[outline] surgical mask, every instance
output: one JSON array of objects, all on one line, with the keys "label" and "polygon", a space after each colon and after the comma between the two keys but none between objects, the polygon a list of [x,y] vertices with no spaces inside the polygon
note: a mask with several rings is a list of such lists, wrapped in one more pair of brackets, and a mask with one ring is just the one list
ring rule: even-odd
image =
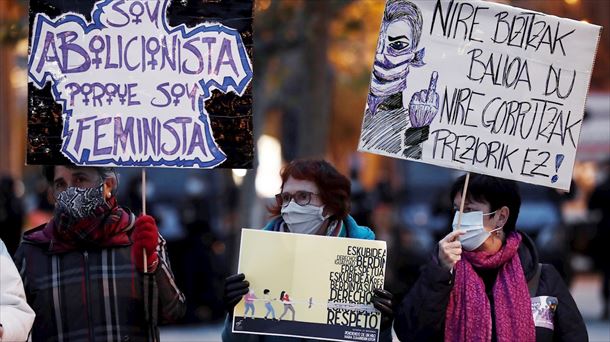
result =
[{"label": "surgical mask", "polygon": [[315,234],[320,228],[322,224],[329,216],[324,216],[323,213],[324,206],[318,207],[310,204],[302,206],[295,203],[292,199],[287,206],[281,208],[281,213],[282,217],[291,232],[303,234]]},{"label": "surgical mask", "polygon": [[98,186],[91,188],[86,188],[70,187],[60,193],[57,197],[54,213],[57,218],[61,217],[68,220],[70,222],[74,222],[86,218],[95,216],[98,208],[103,207],[108,207],[103,195],[104,185],[103,183]]},{"label": "surgical mask", "polygon": [[[466,233],[458,237],[463,249],[467,251],[472,251],[478,248],[490,237],[492,232],[502,229],[501,227],[494,229],[490,231],[486,231],[483,224],[483,216],[491,215],[495,213],[496,211],[485,214],[481,211],[475,211],[473,212],[463,213],[460,229]],[[452,225],[454,231],[457,230],[459,211],[456,211]]]}]

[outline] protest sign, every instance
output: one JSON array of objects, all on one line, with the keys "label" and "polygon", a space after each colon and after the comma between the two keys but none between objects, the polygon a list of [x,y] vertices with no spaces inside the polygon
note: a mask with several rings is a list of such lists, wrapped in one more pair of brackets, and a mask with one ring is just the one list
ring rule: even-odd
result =
[{"label": "protest sign", "polygon": [[387,0],[383,17],[358,150],[562,189],[569,189],[589,83],[601,28],[594,25],[489,2],[444,0],[425,1]]},{"label": "protest sign", "polygon": [[250,284],[250,291],[234,309],[233,318],[233,332],[268,335],[288,336],[339,341],[378,341],[381,316],[371,303],[374,288],[383,288],[385,268],[387,257],[385,241],[378,241],[243,229],[239,260],[239,272],[244,273]]},{"label": "protest sign", "polygon": [[222,0],[203,4],[199,1],[151,0],[49,1],[31,0],[30,22],[31,26],[29,66],[28,164],[64,164],[65,158],[77,165],[152,166],[211,168],[220,165],[230,167],[250,167],[253,155],[250,83],[253,75],[251,62],[252,2],[247,0],[236,3]]}]

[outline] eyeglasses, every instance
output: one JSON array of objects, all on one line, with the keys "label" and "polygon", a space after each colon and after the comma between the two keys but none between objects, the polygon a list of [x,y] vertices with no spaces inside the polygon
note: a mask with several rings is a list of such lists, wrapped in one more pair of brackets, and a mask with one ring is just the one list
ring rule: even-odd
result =
[{"label": "eyeglasses", "polygon": [[301,206],[308,205],[311,201],[312,195],[320,195],[318,194],[306,191],[297,191],[293,194],[286,192],[280,193],[275,195],[277,204],[283,207],[287,206],[293,198],[295,203]]}]

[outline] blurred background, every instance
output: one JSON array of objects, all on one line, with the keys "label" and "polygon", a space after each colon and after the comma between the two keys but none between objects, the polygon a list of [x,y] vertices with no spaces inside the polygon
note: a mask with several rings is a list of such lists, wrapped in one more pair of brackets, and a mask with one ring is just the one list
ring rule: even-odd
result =
[{"label": "blurred background", "polygon": [[[388,241],[389,254],[386,286],[400,297],[415,279],[420,265],[425,261],[436,242],[450,230],[450,204],[447,193],[449,185],[460,174],[448,169],[356,152],[384,0],[256,0],[254,12],[254,128],[257,159],[252,170],[238,169],[201,170],[147,169],[148,209],[158,220],[161,232],[167,240],[171,262],[179,285],[188,298],[188,313],[179,324],[162,329],[162,340],[200,341],[218,340],[224,314],[221,303],[223,279],[236,271],[240,229],[244,227],[260,228],[268,218],[265,208],[280,188],[279,170],[284,163],[298,157],[320,157],[328,160],[352,180],[352,214],[360,224],[372,226],[379,238]],[[599,45],[578,150],[571,191],[567,194],[547,188],[522,184],[523,205],[517,226],[534,237],[544,261],[555,265],[568,283],[586,321],[592,341],[610,341],[610,325],[608,319],[608,298],[603,296],[604,277],[608,289],[610,229],[610,46],[610,0],[514,0],[501,2],[515,6],[605,26]],[[52,210],[39,166],[24,166],[26,152],[28,20],[28,0],[0,0],[0,235],[11,252],[15,250],[23,231],[47,222]],[[141,206],[140,169],[120,168],[119,202],[137,212]]]}]

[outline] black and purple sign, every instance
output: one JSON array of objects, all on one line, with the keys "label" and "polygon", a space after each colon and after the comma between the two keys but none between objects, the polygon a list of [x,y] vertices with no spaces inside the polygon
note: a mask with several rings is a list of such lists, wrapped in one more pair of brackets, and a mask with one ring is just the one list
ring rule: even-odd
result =
[{"label": "black and purple sign", "polygon": [[[58,153],[53,153],[54,148],[73,163],[80,165],[147,166],[210,168],[220,166],[249,167],[252,159],[251,103],[250,86],[253,76],[251,58],[251,1],[198,3],[195,11],[189,11],[189,1],[155,0],[104,0],[89,4],[89,14],[80,3],[77,8],[60,8],[61,14],[52,16],[62,2],[41,12],[31,13],[31,46],[29,60],[30,103],[28,141],[28,163],[57,164]],[[230,26],[231,21],[248,20],[239,30]],[[53,127],[61,139],[50,140]],[[213,6],[208,15],[204,12],[206,6]],[[231,16],[219,19],[219,13]],[[213,12],[224,6],[226,10]]]}]

